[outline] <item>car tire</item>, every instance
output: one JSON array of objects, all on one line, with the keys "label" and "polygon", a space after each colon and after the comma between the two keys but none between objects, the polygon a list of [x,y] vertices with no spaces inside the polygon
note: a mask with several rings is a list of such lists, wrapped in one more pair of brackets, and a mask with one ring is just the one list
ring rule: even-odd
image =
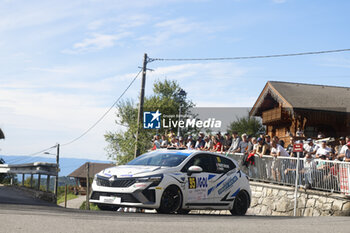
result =
[{"label": "car tire", "polygon": [[177,211],[177,214],[186,215],[191,211],[186,209],[185,209],[181,209]]},{"label": "car tire", "polygon": [[116,211],[121,207],[117,205],[103,204],[97,204],[98,208],[103,211]]},{"label": "car tire", "polygon": [[240,191],[237,195],[234,201],[233,207],[230,211],[232,215],[238,216],[242,216],[246,214],[247,210],[249,207],[250,203],[250,199],[248,193],[244,191]]},{"label": "car tire", "polygon": [[161,199],[160,206],[157,210],[158,213],[169,214],[177,212],[181,207],[182,203],[182,195],[180,190],[177,186],[173,185],[165,189],[162,195]]}]

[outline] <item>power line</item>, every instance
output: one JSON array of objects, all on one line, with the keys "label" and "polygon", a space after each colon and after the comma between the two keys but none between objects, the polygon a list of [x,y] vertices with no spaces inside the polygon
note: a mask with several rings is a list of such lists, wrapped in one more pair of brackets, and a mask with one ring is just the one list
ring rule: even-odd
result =
[{"label": "power line", "polygon": [[94,128],[97,124],[101,122],[104,118],[113,108],[119,101],[131,86],[137,78],[141,72],[143,70],[140,70],[134,78],[127,87],[122,93],[119,97],[105,113],[90,127],[83,133],[78,137],[68,142],[61,145],[62,146],[66,146],[75,142],[84,136]]},{"label": "power line", "polygon": [[337,50],[328,50],[322,51],[304,52],[300,53],[280,54],[269,55],[253,56],[249,56],[231,57],[211,58],[149,58],[149,62],[158,61],[206,61],[227,60],[232,60],[253,59],[269,58],[280,57],[300,56],[309,55],[324,54],[331,53],[346,52],[350,51],[350,49],[339,49]]},{"label": "power line", "polygon": [[[66,143],[61,145],[61,146],[65,146],[73,143],[78,140],[84,136],[90,131],[100,122],[104,119],[104,118],[113,108],[119,101],[124,95],[134,82],[142,71],[142,69],[141,69],[127,87],[122,93],[119,97],[107,111],[90,127],[82,134],[78,137]],[[30,157],[23,158],[19,158],[12,160],[8,161],[11,163],[15,163],[21,161],[21,162],[28,161],[28,162],[32,160],[34,158],[40,156],[40,154],[49,150],[57,147],[57,145],[55,145],[39,151],[34,153],[29,154]],[[119,124],[119,125],[127,127],[126,125]]]},{"label": "power line", "polygon": [[53,146],[52,146],[43,150],[33,153],[32,153],[26,156],[30,156],[31,157],[19,158],[12,160],[11,160],[7,163],[15,163],[20,161],[23,162],[25,161],[28,162],[34,158],[37,157],[39,157],[41,153],[45,152],[49,150],[57,147],[57,145]]},{"label": "power line", "polygon": [[57,145],[53,146],[52,146],[46,149],[39,151],[35,153],[29,154],[29,156],[34,156],[40,154],[49,150],[57,147]]}]

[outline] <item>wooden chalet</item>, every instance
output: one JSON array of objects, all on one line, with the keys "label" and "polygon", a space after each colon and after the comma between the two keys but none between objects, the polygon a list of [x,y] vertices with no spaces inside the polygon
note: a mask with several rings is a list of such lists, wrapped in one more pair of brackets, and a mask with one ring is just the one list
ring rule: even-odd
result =
[{"label": "wooden chalet", "polygon": [[272,137],[275,135],[289,144],[290,136],[298,136],[297,132],[303,132],[305,137],[316,138],[320,132],[326,137],[336,137],[350,135],[350,87],[344,87],[317,85],[272,81],[268,81],[258,98],[250,112],[250,116],[262,117],[262,122],[266,127],[266,133]]},{"label": "wooden chalet", "polygon": [[[76,191],[83,195],[86,194],[86,190],[87,170],[87,166],[88,162],[87,162],[81,166],[70,174],[69,173],[68,177],[74,177],[76,182]],[[111,167],[112,167],[117,165],[110,163],[95,163],[89,162],[89,178],[93,178],[96,174],[105,169]]]}]

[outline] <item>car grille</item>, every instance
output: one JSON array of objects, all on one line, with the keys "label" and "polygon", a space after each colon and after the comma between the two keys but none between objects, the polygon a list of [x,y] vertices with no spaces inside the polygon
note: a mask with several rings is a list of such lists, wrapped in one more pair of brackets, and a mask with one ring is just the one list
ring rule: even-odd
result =
[{"label": "car grille", "polygon": [[131,194],[127,193],[118,193],[100,192],[93,192],[91,195],[91,199],[94,200],[99,200],[100,198],[100,196],[115,197],[119,197],[121,198],[121,202],[132,203],[142,203]]},{"label": "car grille", "polygon": [[98,178],[97,179],[97,185],[101,186],[110,187],[128,187],[132,185],[136,182],[134,178],[118,178],[112,181],[106,179]]}]

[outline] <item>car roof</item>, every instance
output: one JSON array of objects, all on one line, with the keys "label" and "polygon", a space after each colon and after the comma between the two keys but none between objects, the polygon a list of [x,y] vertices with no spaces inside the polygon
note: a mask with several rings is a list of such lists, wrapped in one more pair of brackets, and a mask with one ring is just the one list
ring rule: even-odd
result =
[{"label": "car roof", "polygon": [[176,149],[158,149],[151,152],[158,152],[171,153],[176,154],[189,156],[197,151],[193,150],[190,150]]},{"label": "car roof", "polygon": [[172,153],[176,154],[180,154],[189,156],[191,155],[204,153],[205,154],[210,154],[216,156],[218,156],[230,159],[231,160],[235,160],[230,157],[226,156],[225,154],[221,154],[213,152],[197,150],[179,149],[158,149],[154,151],[161,152]]},{"label": "car roof", "polygon": [[197,150],[178,149],[171,149],[161,148],[163,149],[158,149],[150,152],[150,153],[154,152],[158,152],[171,153],[175,154],[189,156],[187,157],[193,156],[197,154],[209,154],[215,156],[219,156],[228,159],[233,162],[236,166],[236,167],[240,167],[237,161],[234,159],[230,157],[225,155],[226,154],[221,154],[213,152]]}]

